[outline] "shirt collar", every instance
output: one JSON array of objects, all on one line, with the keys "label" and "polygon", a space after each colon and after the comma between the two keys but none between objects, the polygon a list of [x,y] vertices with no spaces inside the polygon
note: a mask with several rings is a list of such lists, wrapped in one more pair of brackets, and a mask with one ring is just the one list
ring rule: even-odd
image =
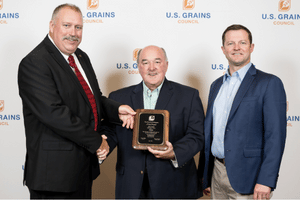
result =
[{"label": "shirt collar", "polygon": [[[252,64],[250,61],[248,64],[243,67],[232,74],[233,76],[236,73],[240,79],[242,82],[244,78],[249,69],[252,65]],[[229,66],[227,71],[226,69],[226,72],[223,78],[223,82],[227,80],[227,79],[230,75],[229,74]]]},{"label": "shirt collar", "polygon": [[[143,82],[143,90],[146,95],[149,93],[151,93],[151,90],[147,87],[144,81]],[[152,92],[156,92],[159,93],[164,82],[164,79],[163,82],[154,90]]]},{"label": "shirt collar", "polygon": [[[69,64],[68,57],[69,59],[69,55],[67,55],[61,52],[57,46],[55,44],[53,40],[48,33],[48,37],[50,40],[62,55],[66,60]],[[76,56],[75,53],[70,54],[74,57]]]}]

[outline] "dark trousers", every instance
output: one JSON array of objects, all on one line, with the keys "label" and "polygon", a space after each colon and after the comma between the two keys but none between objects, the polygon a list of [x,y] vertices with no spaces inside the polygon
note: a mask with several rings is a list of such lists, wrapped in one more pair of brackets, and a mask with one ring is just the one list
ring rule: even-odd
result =
[{"label": "dark trousers", "polygon": [[149,182],[148,175],[147,171],[145,170],[146,173],[144,173],[144,177],[142,186],[141,193],[139,199],[153,199],[153,197],[150,186]]},{"label": "dark trousers", "polygon": [[61,192],[43,191],[33,190],[29,189],[30,195],[30,199],[91,199],[92,197],[92,181],[88,181],[87,183],[80,186],[77,191],[73,192]]}]

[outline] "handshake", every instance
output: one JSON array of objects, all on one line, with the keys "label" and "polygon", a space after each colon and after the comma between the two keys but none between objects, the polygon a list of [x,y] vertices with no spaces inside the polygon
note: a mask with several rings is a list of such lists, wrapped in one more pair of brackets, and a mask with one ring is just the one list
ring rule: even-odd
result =
[{"label": "handshake", "polygon": [[109,152],[109,146],[106,140],[108,138],[104,135],[102,135],[102,143],[99,149],[96,151],[98,159],[99,159],[99,163],[101,164],[103,160],[104,161],[106,159],[107,155]]},{"label": "handshake", "polygon": [[[118,110],[119,118],[122,122],[122,127],[126,127],[128,130],[129,128],[133,129],[134,123],[134,117],[136,113],[130,106],[126,105],[121,105]],[[104,135],[102,135],[102,143],[99,149],[96,151],[99,161],[100,165],[104,159],[105,160],[109,152],[109,146],[106,140],[108,138]]]}]

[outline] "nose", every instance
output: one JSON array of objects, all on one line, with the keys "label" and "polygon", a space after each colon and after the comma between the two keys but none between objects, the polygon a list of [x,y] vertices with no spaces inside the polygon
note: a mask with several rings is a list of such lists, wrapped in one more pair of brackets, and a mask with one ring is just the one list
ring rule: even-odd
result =
[{"label": "nose", "polygon": [[76,27],[72,27],[70,30],[70,34],[71,36],[75,36],[76,34]]},{"label": "nose", "polygon": [[234,50],[239,50],[240,48],[239,42],[238,44],[237,42],[234,46]]},{"label": "nose", "polygon": [[155,70],[156,67],[154,62],[152,60],[149,65],[149,70],[151,71]]}]

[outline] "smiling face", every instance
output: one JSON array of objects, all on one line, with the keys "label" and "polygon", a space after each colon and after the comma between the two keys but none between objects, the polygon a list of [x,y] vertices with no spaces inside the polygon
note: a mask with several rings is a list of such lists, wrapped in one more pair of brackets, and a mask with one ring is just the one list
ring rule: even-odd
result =
[{"label": "smiling face", "polygon": [[82,38],[82,34],[83,22],[81,13],[77,12],[72,9],[68,7],[63,7],[59,12],[55,18],[50,21],[49,33],[55,44],[63,54],[69,55],[75,52],[80,43]]},{"label": "smiling face", "polygon": [[161,48],[154,46],[148,46],[141,50],[139,57],[138,66],[139,72],[141,75],[146,86],[152,91],[158,87],[163,81],[165,77],[166,71],[167,73],[168,63],[164,52]]},{"label": "smiling face", "polygon": [[228,31],[225,35],[224,45],[222,46],[222,50],[227,59],[229,63],[230,71],[230,73],[236,71],[246,65],[250,62],[250,56],[253,51],[254,47],[254,44],[251,44],[249,40],[248,34],[245,30],[241,29],[239,30],[232,30]]}]

